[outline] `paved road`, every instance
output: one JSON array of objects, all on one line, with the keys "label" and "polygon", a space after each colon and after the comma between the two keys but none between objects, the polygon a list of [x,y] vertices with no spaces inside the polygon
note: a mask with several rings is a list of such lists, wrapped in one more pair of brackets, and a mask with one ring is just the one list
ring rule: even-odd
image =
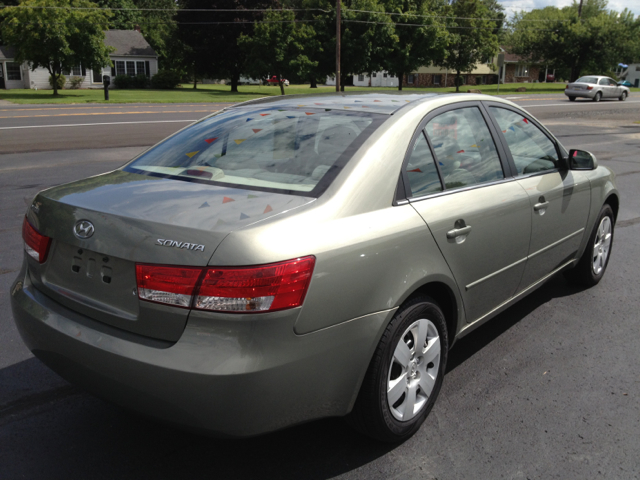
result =
[{"label": "paved road", "polygon": [[[519,97],[517,101],[546,123],[567,147],[582,147],[594,152],[601,163],[617,171],[622,204],[609,271],[599,286],[585,291],[568,286],[560,276],[459,342],[452,352],[441,396],[425,425],[413,438],[399,446],[382,445],[362,438],[336,419],[320,421],[251,440],[220,441],[189,434],[128,413],[72,387],[33,358],[16,333],[8,302],[8,290],[23,257],[19,226],[27,204],[39,189],[116,168],[158,138],[143,125],[129,124],[139,142],[116,148],[76,148],[70,144],[71,126],[61,133],[59,147],[36,153],[0,154],[0,399],[0,479],[115,478],[234,478],[457,479],[538,478],[583,479],[587,478],[640,479],[640,351],[637,347],[640,301],[637,293],[640,282],[640,126],[631,122],[640,120],[637,95],[624,102],[568,102],[561,97]],[[122,115],[129,121],[171,117],[188,119],[188,114],[174,112],[155,115],[138,113]],[[67,121],[64,117],[36,117],[20,120],[24,126]],[[87,127],[95,138],[109,137],[113,125]],[[54,128],[24,129],[32,133],[33,151],[43,148],[39,134]],[[0,130],[0,145],[12,137],[12,131]],[[144,106],[134,108],[181,109],[174,105]],[[16,140],[16,150],[24,147]]]},{"label": "paved road", "polygon": [[139,104],[99,105],[0,105],[0,154],[7,153],[59,150],[64,149],[89,149],[152,145],[179,129],[230,104],[209,103],[205,104]]}]

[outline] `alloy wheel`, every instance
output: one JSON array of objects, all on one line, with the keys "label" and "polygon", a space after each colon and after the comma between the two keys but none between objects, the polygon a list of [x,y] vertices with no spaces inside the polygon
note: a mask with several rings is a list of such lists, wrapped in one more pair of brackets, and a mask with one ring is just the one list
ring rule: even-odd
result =
[{"label": "alloy wheel", "polygon": [[398,421],[408,421],[415,417],[425,406],[434,388],[439,370],[441,354],[441,343],[437,328],[429,319],[419,319],[410,325],[402,335],[395,349],[389,368],[387,384],[387,399],[391,413]]},{"label": "alloy wheel", "polygon": [[592,255],[592,267],[594,275],[598,275],[602,272],[606,265],[610,249],[612,233],[612,227],[611,218],[608,216],[604,216],[599,224],[594,243]]}]

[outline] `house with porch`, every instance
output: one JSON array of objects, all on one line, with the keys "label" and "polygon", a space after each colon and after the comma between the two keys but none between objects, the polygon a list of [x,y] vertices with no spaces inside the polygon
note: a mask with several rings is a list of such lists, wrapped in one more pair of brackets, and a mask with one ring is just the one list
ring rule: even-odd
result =
[{"label": "house with porch", "polygon": [[[158,72],[158,57],[156,53],[142,35],[139,29],[134,30],[110,30],[105,32],[105,44],[115,49],[110,55],[112,65],[99,69],[88,71],[80,65],[63,74],[67,77],[67,88],[72,77],[84,77],[80,88],[103,88],[102,75],[109,75],[113,78],[117,75],[146,75],[149,79]],[[49,82],[49,73],[47,69],[39,67],[32,71],[27,61],[21,64],[15,62],[15,48],[8,46],[0,46],[0,88],[7,89],[51,89]]]}]

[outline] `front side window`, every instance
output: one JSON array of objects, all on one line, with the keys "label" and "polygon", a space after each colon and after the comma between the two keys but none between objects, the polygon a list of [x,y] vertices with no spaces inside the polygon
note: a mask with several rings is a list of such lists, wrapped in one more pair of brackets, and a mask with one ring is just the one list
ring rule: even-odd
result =
[{"label": "front side window", "polygon": [[468,107],[449,111],[437,116],[428,122],[426,129],[427,134],[432,145],[447,189],[468,186],[503,179],[504,175],[497,151],[489,130],[480,111],[477,107]]},{"label": "front side window", "polygon": [[517,172],[522,175],[556,169],[558,162],[557,152],[554,143],[536,126],[523,116],[510,110],[493,106],[489,109],[496,119],[508,146],[516,166]]},{"label": "front side window", "polygon": [[21,80],[21,77],[20,64],[15,62],[8,62],[6,63],[7,75],[7,80]]},{"label": "front side window", "polygon": [[265,108],[258,110],[254,108],[237,108],[205,119],[171,137],[124,167],[126,171],[170,178],[261,190],[283,190],[289,193],[306,192],[312,195],[319,195],[355,151],[354,140],[358,146],[387,116],[367,113]]},{"label": "front side window", "polygon": [[408,162],[406,170],[411,190],[411,195],[414,197],[441,191],[442,187],[432,154],[423,132],[421,132],[412,149],[411,155]]}]

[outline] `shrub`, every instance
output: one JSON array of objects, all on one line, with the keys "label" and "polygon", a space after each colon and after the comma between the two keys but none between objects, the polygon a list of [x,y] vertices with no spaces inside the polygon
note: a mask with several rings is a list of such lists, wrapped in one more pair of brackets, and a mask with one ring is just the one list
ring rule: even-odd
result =
[{"label": "shrub", "polygon": [[149,79],[144,74],[140,74],[134,77],[131,77],[131,88],[142,89],[147,88],[149,84]]},{"label": "shrub", "polygon": [[177,87],[180,83],[180,76],[178,73],[171,70],[161,70],[152,77],[151,82],[151,86],[156,89],[172,89]]},{"label": "shrub", "polygon": [[85,79],[84,77],[72,77],[70,80],[70,89],[79,89]]},{"label": "shrub", "polygon": [[[57,82],[57,88],[60,90],[64,88],[66,82],[66,78],[64,75],[60,75]],[[49,83],[52,89],[54,86],[54,78],[51,74],[49,77]]]},{"label": "shrub", "polygon": [[113,81],[115,88],[120,89],[127,89],[131,88],[132,84],[132,77],[131,77],[127,75],[116,75]]}]

